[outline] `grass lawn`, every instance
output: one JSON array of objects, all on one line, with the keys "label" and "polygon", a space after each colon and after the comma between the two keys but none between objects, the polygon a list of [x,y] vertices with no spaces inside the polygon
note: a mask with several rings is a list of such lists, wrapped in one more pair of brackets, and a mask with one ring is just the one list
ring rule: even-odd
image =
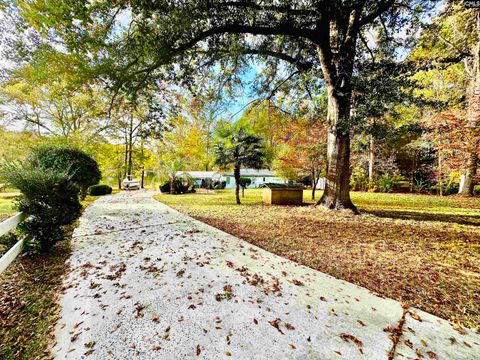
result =
[{"label": "grass lawn", "polygon": [[13,209],[13,204],[15,197],[19,195],[19,193],[17,192],[0,192],[0,221],[4,220],[9,217],[16,213],[16,210]]},{"label": "grass lawn", "polygon": [[[203,194],[173,195],[157,195],[157,199],[200,220],[241,238],[262,248],[333,276],[365,287],[376,293],[406,302],[421,309],[471,328],[480,326],[480,225],[480,199],[468,198],[402,194],[352,193],[353,201],[364,215],[358,216],[342,213],[333,213],[311,206],[264,206],[261,201],[261,190],[251,189],[246,191],[242,206],[235,205],[233,191],[225,190]],[[310,192],[306,191],[303,198],[311,205]]]},{"label": "grass lawn", "polygon": [[[21,194],[18,192],[0,192],[0,222],[11,216],[17,212],[13,207],[14,201],[16,196]],[[85,207],[92,203],[99,196],[89,196],[85,200],[80,203]],[[112,193],[114,194],[121,191],[117,189],[113,189]]]}]

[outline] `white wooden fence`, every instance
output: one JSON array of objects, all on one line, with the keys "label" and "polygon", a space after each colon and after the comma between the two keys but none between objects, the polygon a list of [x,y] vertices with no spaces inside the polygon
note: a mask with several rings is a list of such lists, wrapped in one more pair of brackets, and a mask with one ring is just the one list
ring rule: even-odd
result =
[{"label": "white wooden fence", "polygon": [[[0,274],[10,265],[21,252],[23,248],[23,239],[21,239],[11,248],[9,249],[7,253],[3,255],[0,259]],[[6,234],[17,227],[27,216],[23,213],[17,213],[17,214],[7,219],[0,223],[0,237]]]}]

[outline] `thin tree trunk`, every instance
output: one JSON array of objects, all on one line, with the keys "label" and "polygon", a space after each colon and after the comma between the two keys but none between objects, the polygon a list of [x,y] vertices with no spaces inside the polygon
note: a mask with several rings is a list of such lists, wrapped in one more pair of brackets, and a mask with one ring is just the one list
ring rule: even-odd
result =
[{"label": "thin tree trunk", "polygon": [[132,161],[133,145],[133,114],[130,120],[130,127],[128,143],[129,152],[128,161],[128,165],[127,174],[130,176],[132,173],[133,159]]},{"label": "thin tree trunk", "polygon": [[[475,47],[474,62],[472,69],[472,80],[470,90],[468,105],[467,117],[469,136],[467,147],[467,153],[466,166],[460,184],[459,193],[463,195],[470,196],[474,196],[474,179],[477,173],[478,157],[478,127],[480,123],[480,40]],[[477,17],[477,30],[480,30],[480,11]]]},{"label": "thin tree trunk", "polygon": [[144,140],[142,137],[141,146],[141,155],[142,163],[141,180],[141,189],[144,189],[145,171],[145,167],[144,162],[145,162],[144,155]]},{"label": "thin tree trunk", "polygon": [[206,157],[205,170],[205,171],[209,171],[209,165],[210,147],[210,132],[209,134],[210,129],[209,128],[209,124],[207,127],[206,148],[205,146]]},{"label": "thin tree trunk", "polygon": [[442,158],[441,151],[438,151],[438,162],[439,180],[439,195],[442,196],[443,196],[443,179],[442,162]]},{"label": "thin tree trunk", "polygon": [[[118,163],[118,167],[116,168],[117,172],[116,172],[118,187],[119,191],[121,188],[121,179],[122,173],[121,160],[121,156],[120,158],[120,162]],[[118,158],[120,154],[120,153],[117,148],[116,152],[116,158]]]},{"label": "thin tree trunk", "polygon": [[313,169],[311,173],[312,188],[312,192],[311,196],[312,200],[315,200],[315,197],[316,187],[318,183],[319,179],[318,175],[317,177],[316,174],[315,169]]},{"label": "thin tree trunk", "polygon": [[240,205],[241,203],[239,194],[240,186],[240,167],[239,165],[235,165],[234,171],[235,185],[235,191],[236,203]]},{"label": "thin tree trunk", "polygon": [[83,185],[81,187],[81,199],[82,201],[86,199],[88,188],[87,186]]},{"label": "thin tree trunk", "polygon": [[128,161],[128,136],[126,132],[125,135],[125,147],[124,164],[124,177],[125,179],[127,175]]},{"label": "thin tree trunk", "polygon": [[129,176],[132,175],[133,160],[132,159],[132,145],[130,142],[129,147],[128,165],[127,173]]},{"label": "thin tree trunk", "polygon": [[415,189],[414,187],[415,181],[415,177],[417,169],[417,152],[415,149],[413,152],[413,156],[411,173],[410,188],[410,192],[413,193]]},{"label": "thin tree trunk", "polygon": [[374,179],[374,173],[375,153],[375,145],[373,136],[370,137],[369,146],[369,169],[368,173],[369,183],[373,183]]}]

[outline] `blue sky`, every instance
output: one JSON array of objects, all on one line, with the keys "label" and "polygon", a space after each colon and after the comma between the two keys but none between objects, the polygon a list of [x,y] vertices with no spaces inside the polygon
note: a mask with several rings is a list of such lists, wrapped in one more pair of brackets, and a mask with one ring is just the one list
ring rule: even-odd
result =
[{"label": "blue sky", "polygon": [[250,66],[250,69],[245,73],[241,75],[241,79],[243,84],[243,88],[241,92],[241,96],[231,99],[227,104],[227,110],[229,114],[226,116],[232,117],[232,121],[233,120],[239,119],[244,111],[248,104],[257,98],[256,94],[254,94],[253,86],[252,84],[259,70],[256,66]]}]

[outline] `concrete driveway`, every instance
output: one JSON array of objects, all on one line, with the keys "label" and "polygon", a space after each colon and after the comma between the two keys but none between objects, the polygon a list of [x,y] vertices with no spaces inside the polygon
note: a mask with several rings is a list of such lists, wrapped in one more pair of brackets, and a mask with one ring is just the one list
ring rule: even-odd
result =
[{"label": "concrete driveway", "polygon": [[64,283],[65,289],[61,299],[62,313],[56,329],[56,342],[52,350],[58,359],[365,359],[462,359],[469,360],[480,359],[480,335],[463,329],[456,329],[446,321],[415,309],[405,309],[396,301],[378,296],[365,289],[300,265],[262,250],[248,243],[177,212],[152,198],[153,192],[134,191],[101,198],[86,209],[74,234],[74,250],[70,260],[71,270]]}]

